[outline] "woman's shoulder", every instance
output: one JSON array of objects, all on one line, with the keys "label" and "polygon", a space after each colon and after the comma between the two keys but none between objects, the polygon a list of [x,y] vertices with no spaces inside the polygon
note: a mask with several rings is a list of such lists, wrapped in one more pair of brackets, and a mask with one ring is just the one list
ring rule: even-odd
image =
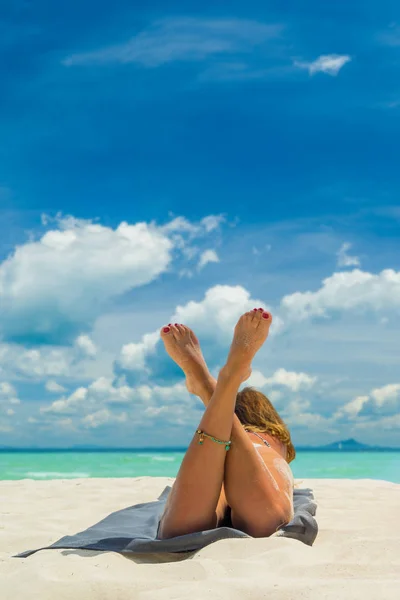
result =
[{"label": "woman's shoulder", "polygon": [[275,436],[274,436],[269,433],[266,432],[262,434],[265,439],[270,443],[274,450],[280,454],[283,458],[287,459],[287,446],[280,439]]}]

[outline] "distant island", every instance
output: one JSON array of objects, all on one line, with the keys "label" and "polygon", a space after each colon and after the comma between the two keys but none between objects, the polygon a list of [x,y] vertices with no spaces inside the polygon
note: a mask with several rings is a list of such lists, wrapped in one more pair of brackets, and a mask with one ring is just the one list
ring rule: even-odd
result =
[{"label": "distant island", "polygon": [[[64,448],[42,448],[38,447],[30,448],[21,448],[4,446],[0,446],[0,452],[80,452],[143,452],[147,453],[156,452],[185,452],[187,447],[159,447],[137,448],[110,448],[92,445],[76,445],[76,446]],[[400,451],[400,447],[386,447],[374,446],[361,443],[352,438],[347,440],[339,441],[323,446],[296,446],[296,450],[300,452],[372,452],[381,452]]]},{"label": "distant island", "polygon": [[359,452],[366,451],[370,452],[372,451],[377,452],[400,451],[400,447],[395,448],[389,447],[374,446],[361,443],[352,438],[351,439],[336,442],[322,446],[297,446],[295,450],[302,451],[334,452]]}]

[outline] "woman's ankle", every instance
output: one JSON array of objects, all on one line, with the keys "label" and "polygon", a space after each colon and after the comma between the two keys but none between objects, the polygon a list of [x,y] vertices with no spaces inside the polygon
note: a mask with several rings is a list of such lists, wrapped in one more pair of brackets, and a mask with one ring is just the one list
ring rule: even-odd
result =
[{"label": "woman's ankle", "polygon": [[239,384],[245,379],[248,374],[249,370],[249,365],[241,364],[239,365],[233,364],[228,361],[220,370],[218,379],[225,380],[223,381],[231,380],[236,383],[237,381]]}]

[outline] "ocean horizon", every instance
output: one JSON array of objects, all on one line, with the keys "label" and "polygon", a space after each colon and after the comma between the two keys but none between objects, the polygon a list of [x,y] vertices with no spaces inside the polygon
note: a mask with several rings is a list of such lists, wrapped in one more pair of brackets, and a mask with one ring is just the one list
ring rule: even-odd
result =
[{"label": "ocean horizon", "polygon": [[[158,477],[175,477],[187,448],[150,448],[130,449],[108,448],[33,448],[1,448],[0,453],[0,480],[18,480],[25,479],[42,480],[84,478],[141,477],[145,476]],[[399,449],[388,449],[382,448],[378,450],[334,450],[303,448],[299,447],[294,461],[290,463],[295,479],[332,478],[361,479],[367,478],[400,483],[400,470]]]}]

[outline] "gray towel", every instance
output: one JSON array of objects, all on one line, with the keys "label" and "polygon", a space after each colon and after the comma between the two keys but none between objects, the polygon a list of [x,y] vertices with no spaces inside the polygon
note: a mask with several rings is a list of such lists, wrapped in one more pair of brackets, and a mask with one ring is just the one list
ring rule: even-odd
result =
[{"label": "gray towel", "polygon": [[[50,546],[21,553],[15,557],[25,558],[39,550],[50,549],[81,549],[127,553],[178,552],[188,552],[197,550],[207,545],[222,539],[233,538],[247,538],[251,537],[242,531],[229,527],[221,527],[209,530],[187,534],[164,540],[156,539],[159,521],[163,513],[166,501],[171,488],[167,486],[156,501],[139,504],[114,512],[98,523],[81,532],[71,536],[65,536]],[[294,517],[291,522],[280,529],[275,535],[297,539],[311,546],[316,538],[318,531],[317,523],[314,517],[316,510],[312,489],[294,489],[293,499],[294,503]]]}]

